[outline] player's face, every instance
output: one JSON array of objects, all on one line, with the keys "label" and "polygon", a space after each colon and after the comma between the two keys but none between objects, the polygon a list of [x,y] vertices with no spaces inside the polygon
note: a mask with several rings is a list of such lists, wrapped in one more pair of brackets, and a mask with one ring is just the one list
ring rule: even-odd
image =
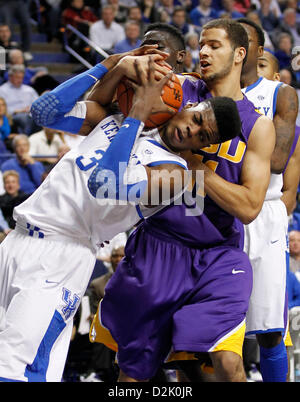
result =
[{"label": "player's face", "polygon": [[158,46],[158,50],[165,52],[169,54],[169,57],[165,60],[172,68],[175,71],[177,67],[177,63],[178,57],[180,57],[178,50],[173,46],[173,42],[169,36],[170,35],[166,32],[160,31],[148,31],[144,36],[141,46],[144,45],[152,45],[157,44]]},{"label": "player's face", "polygon": [[274,64],[268,52],[264,52],[263,56],[259,57],[258,60],[257,69],[258,75],[270,80],[279,80],[279,73],[276,72],[274,68]]},{"label": "player's face", "polygon": [[163,130],[162,135],[162,139],[170,149],[176,152],[187,150],[198,150],[213,143],[217,143],[219,139],[217,125],[214,113],[209,103],[203,101],[197,110],[185,109],[173,116]]},{"label": "player's face", "polygon": [[202,79],[206,82],[215,82],[227,76],[232,70],[234,58],[234,52],[232,48],[226,32],[224,29],[216,28],[202,30],[199,43],[200,49],[199,56],[200,54],[200,72]]},{"label": "player's face", "polygon": [[246,62],[243,67],[243,73],[248,71],[246,70],[250,69],[249,70],[257,67],[257,58],[261,56],[262,56],[263,51],[263,47],[258,45],[258,36],[256,30],[251,26],[242,23],[243,28],[246,30],[248,38],[249,45],[247,53],[247,58]]}]

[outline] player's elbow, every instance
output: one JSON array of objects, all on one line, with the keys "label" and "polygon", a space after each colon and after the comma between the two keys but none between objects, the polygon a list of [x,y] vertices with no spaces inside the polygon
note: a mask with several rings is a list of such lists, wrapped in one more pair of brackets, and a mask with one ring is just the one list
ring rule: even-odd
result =
[{"label": "player's elbow", "polygon": [[30,112],[33,119],[35,123],[39,126],[49,126],[54,122],[56,117],[58,113],[58,109],[57,107],[59,102],[54,95],[50,93],[46,93],[33,102]]},{"label": "player's elbow", "polygon": [[262,206],[262,202],[254,201],[244,207],[243,212],[239,218],[243,224],[247,225],[251,223],[251,222],[255,220],[261,210]]}]

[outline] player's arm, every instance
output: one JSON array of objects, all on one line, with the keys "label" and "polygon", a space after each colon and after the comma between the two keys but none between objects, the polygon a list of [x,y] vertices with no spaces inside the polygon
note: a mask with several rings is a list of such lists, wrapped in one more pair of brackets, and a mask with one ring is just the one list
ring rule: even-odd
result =
[{"label": "player's arm", "polygon": [[[44,94],[35,101],[32,106],[31,111],[32,116],[37,125],[56,129],[77,134],[86,135],[107,115],[107,110],[99,104],[92,102],[92,98],[89,102],[79,102],[85,93],[107,74],[107,72],[114,68],[121,59],[127,55],[136,52],[132,51],[124,54],[117,54],[109,56],[107,59],[88,70],[64,82],[51,91]],[[151,46],[145,46],[140,48],[138,53],[142,51],[157,51]]]},{"label": "player's arm", "polygon": [[[139,61],[136,60],[134,66],[138,77],[139,85],[134,84],[135,93],[133,99],[133,103],[128,116],[124,121],[120,129],[93,171],[88,181],[88,187],[91,194],[97,198],[106,198],[129,201],[137,203],[141,201],[148,204],[149,197],[145,198],[145,194],[154,194],[154,187],[159,187],[158,194],[158,198],[155,194],[155,205],[161,201],[163,196],[163,177],[160,178],[151,171],[158,171],[160,168],[152,168],[138,164],[130,163],[131,154],[137,139],[141,133],[144,127],[144,123],[152,112],[153,106],[155,104],[160,106],[162,112],[168,112],[175,113],[161,100],[161,94],[164,86],[170,78],[170,73],[165,76],[158,82],[155,78],[154,56],[148,56],[149,69],[147,73],[143,71]],[[184,166],[181,170],[176,164],[172,164],[166,167],[164,175],[167,175],[168,170],[175,169],[185,171]],[[171,187],[171,193],[172,195],[175,187]],[[179,179],[182,184],[181,176]]]},{"label": "player's arm", "polygon": [[244,224],[248,224],[255,219],[261,209],[270,180],[270,162],[275,143],[275,130],[272,121],[262,115],[256,122],[251,132],[243,161],[240,184],[235,184],[227,181],[214,172],[199,160],[196,155],[190,154],[187,159],[188,163],[188,167],[194,171],[198,169],[204,170],[204,189],[208,196],[212,199],[223,209],[232,215],[240,219]]},{"label": "player's arm", "polygon": [[276,132],[276,142],[271,161],[271,169],[272,173],[278,174],[282,173],[286,165],[294,138],[296,120],[298,112],[298,97],[295,89],[288,85],[282,84],[278,91],[276,106],[276,111],[273,120]]},{"label": "player's arm", "polygon": [[283,176],[283,190],[282,188],[283,193],[281,199],[286,206],[288,215],[292,213],[296,206],[296,201],[297,193],[300,177],[300,139],[298,139],[296,147],[289,161],[286,169]]}]

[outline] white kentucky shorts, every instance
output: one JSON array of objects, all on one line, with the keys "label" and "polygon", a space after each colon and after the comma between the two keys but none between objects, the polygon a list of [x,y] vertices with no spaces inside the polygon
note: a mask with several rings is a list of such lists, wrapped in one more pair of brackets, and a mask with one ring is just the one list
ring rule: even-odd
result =
[{"label": "white kentucky shorts", "polygon": [[61,381],[69,345],[73,324],[73,317],[85,292],[95,264],[95,254],[91,249],[79,243],[53,240],[31,237],[13,230],[0,245],[0,381],[53,382]]},{"label": "white kentucky shorts", "polygon": [[246,317],[246,335],[269,332],[285,332],[287,324],[287,296],[286,291],[287,259],[289,258],[287,237],[288,223],[287,212],[284,203],[280,200],[272,200],[264,202],[262,209],[257,218],[248,225],[244,226],[245,237],[244,242],[244,251],[248,254],[253,270],[253,287],[248,310]]}]

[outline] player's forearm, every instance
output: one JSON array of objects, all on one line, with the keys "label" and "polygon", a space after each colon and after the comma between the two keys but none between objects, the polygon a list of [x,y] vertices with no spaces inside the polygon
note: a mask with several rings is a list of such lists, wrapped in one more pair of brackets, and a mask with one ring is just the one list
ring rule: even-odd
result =
[{"label": "player's forearm", "polygon": [[103,64],[97,64],[96,66],[61,84],[53,90],[41,96],[32,104],[31,113],[34,120],[38,125],[58,129],[69,132],[76,133],[80,130],[85,117],[79,118],[72,116],[65,117],[66,114],[72,110],[75,105],[81,98],[87,90],[106,74],[108,70]]},{"label": "player's forearm", "polygon": [[232,183],[225,180],[202,163],[197,165],[194,165],[193,170],[200,169],[204,169],[204,191],[214,202],[227,212],[241,220],[241,223],[248,224],[254,220],[258,214],[262,206],[264,195],[262,194],[255,194],[248,188],[246,186]]},{"label": "player's forearm", "polygon": [[285,205],[287,210],[287,214],[289,215],[293,212],[295,208],[297,203],[296,202],[297,191],[293,191],[287,190],[285,192],[284,190],[281,199],[282,201]]},{"label": "player's forearm", "polygon": [[117,87],[123,77],[123,70],[118,65],[110,70],[102,80],[97,82],[92,89],[87,98],[87,100],[98,102],[100,105],[105,106],[111,103],[113,99],[116,92]]}]

